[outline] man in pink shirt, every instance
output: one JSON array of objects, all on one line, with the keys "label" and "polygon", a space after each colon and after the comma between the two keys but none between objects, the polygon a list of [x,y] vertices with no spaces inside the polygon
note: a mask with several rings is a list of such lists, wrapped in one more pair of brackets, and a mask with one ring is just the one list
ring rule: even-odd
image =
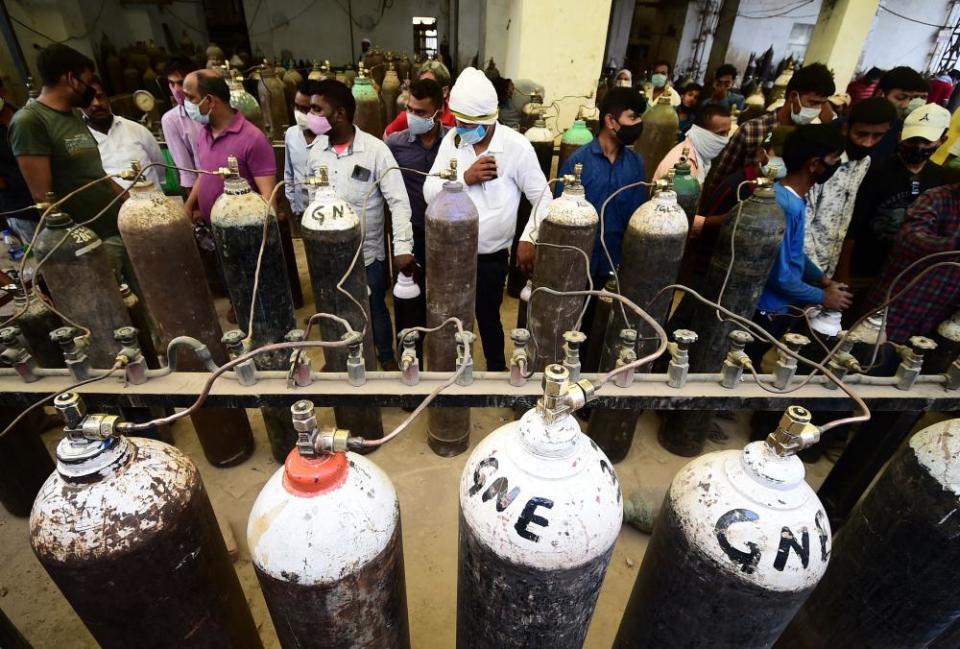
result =
[{"label": "man in pink shirt", "polygon": [[174,101],[174,106],[162,116],[161,123],[164,139],[175,165],[179,166],[179,181],[184,198],[189,195],[196,180],[197,173],[186,170],[198,168],[198,160],[197,143],[201,125],[188,116],[183,106],[185,99],[183,88],[184,78],[197,67],[187,57],[178,57],[171,60],[166,66],[166,75],[170,91]]},{"label": "man in pink shirt", "polygon": [[688,161],[692,174],[702,186],[714,158],[719,155],[728,142],[731,125],[731,117],[728,109],[716,104],[708,104],[699,110],[695,123],[688,131],[685,139],[668,152],[655,171],[654,179],[665,177],[682,156],[683,149],[688,149]]},{"label": "man in pink shirt", "polygon": [[[272,145],[261,131],[230,106],[229,88],[224,80],[215,72],[205,69],[189,73],[184,82],[184,110],[192,119],[204,125],[198,136],[198,156],[199,170],[214,171],[227,165],[227,158],[232,155],[237,157],[240,175],[250,183],[253,189],[268,198],[276,185],[276,162]],[[200,219],[209,220],[212,206],[223,190],[224,185],[222,177],[200,173],[185,204],[185,211],[195,221]]]}]

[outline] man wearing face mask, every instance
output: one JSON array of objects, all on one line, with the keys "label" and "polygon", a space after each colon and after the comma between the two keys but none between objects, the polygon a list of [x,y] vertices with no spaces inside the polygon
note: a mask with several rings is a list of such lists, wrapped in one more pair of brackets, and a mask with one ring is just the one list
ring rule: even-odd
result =
[{"label": "man wearing face mask", "polygon": [[414,264],[410,203],[404,183],[404,174],[398,171],[386,172],[398,164],[387,145],[375,136],[364,132],[353,124],[356,102],[348,87],[336,80],[322,80],[315,97],[321,110],[316,139],[309,156],[310,173],[315,174],[321,165],[327,167],[331,186],[341,198],[350,204],[359,216],[365,215],[365,235],[363,255],[369,289],[374,341],[379,361],[384,370],[393,371],[398,369],[394,354],[393,327],[385,299],[388,283],[385,249],[385,210],[389,206],[392,223],[393,269],[411,275]]},{"label": "man wearing face mask", "polygon": [[202,126],[187,115],[184,106],[185,97],[183,90],[184,78],[197,67],[187,57],[177,57],[170,60],[165,68],[167,81],[174,104],[161,118],[161,125],[165,142],[175,165],[179,168],[179,182],[184,199],[189,196],[198,175],[189,169],[198,169],[199,161],[197,149],[198,136]]},{"label": "man wearing face mask", "polygon": [[921,193],[946,183],[944,169],[929,159],[946,138],[946,132],[951,120],[948,110],[934,104],[927,104],[911,113],[905,120],[900,143],[895,154],[879,162],[873,163],[863,182],[857,195],[853,218],[847,236],[845,247],[852,249],[850,264],[850,283],[858,297],[853,315],[857,317],[863,314],[863,299],[876,283],[890,255],[907,211]]},{"label": "man wearing face mask", "polygon": [[[455,127],[455,119],[449,108],[447,100],[449,93],[451,80],[449,71],[443,63],[431,59],[421,65],[418,72],[417,79],[427,79],[437,82],[442,88],[444,103],[438,120],[446,127]],[[385,128],[385,137],[407,129],[407,111],[401,111],[391,123]]]},{"label": "man wearing face mask", "polygon": [[[97,92],[93,86],[94,62],[66,45],[54,44],[38,52],[37,64],[42,84],[40,97],[15,113],[10,125],[9,138],[12,149],[34,201],[43,202],[47,192],[53,191],[60,197],[105,175],[96,141],[75,109],[88,106]],[[103,181],[95,184],[60,205],[77,222],[92,218],[109,204],[123,190],[113,181]],[[123,254],[123,248],[117,227],[117,218],[120,204],[120,199],[89,225],[104,241],[116,269]]]},{"label": "man wearing face mask", "polygon": [[[531,216],[518,247],[518,265],[525,273],[531,270],[535,252],[530,233],[547,212],[551,199],[546,181],[531,143],[519,133],[497,122],[497,94],[491,82],[482,71],[469,67],[462,71],[450,94],[450,106],[458,125],[443,137],[431,174],[447,168],[451,157],[458,160],[458,176],[479,213],[479,227],[476,317],[488,371],[504,371],[506,367],[500,309],[508,270],[509,250],[515,234],[519,201],[522,193],[534,205],[540,204],[537,213]],[[432,176],[424,182],[424,196],[428,204],[442,189],[443,179]]]},{"label": "man wearing face mask", "polygon": [[875,96],[883,97],[891,103],[896,110],[898,119],[883,139],[875,146],[870,155],[874,162],[878,162],[894,154],[897,148],[904,120],[912,111],[926,104],[927,97],[929,92],[929,82],[925,79],[915,70],[906,66],[899,66],[888,71],[881,77],[877,87]]},{"label": "man wearing face mask", "polygon": [[[144,170],[145,177],[152,182],[161,190],[166,171],[164,165],[166,161],[156,140],[150,131],[142,125],[126,118],[113,114],[110,102],[98,77],[93,77],[90,84],[97,90],[93,101],[81,111],[89,127],[91,133],[97,141],[103,166],[107,173],[116,174],[129,169],[131,160],[137,160]],[[129,188],[133,181],[117,179],[118,184],[125,188]]]},{"label": "man wearing face mask", "polygon": [[648,106],[651,107],[656,104],[661,96],[665,95],[669,97],[671,106],[675,108],[681,104],[681,97],[672,86],[670,82],[670,75],[671,71],[669,62],[665,60],[660,60],[655,63],[652,73],[648,82],[644,83],[644,92],[649,99]]},{"label": "man wearing face mask", "polygon": [[885,135],[896,118],[896,113],[888,101],[879,97],[874,97],[855,104],[842,126],[838,120],[829,126],[837,129],[845,139],[845,146],[839,164],[831,168],[831,176],[820,178],[807,194],[805,241],[805,251],[810,260],[829,276],[835,275],[844,245],[844,239],[853,214],[855,200],[861,184],[871,165],[870,151]]},{"label": "man wearing face mask", "polygon": [[[204,69],[187,74],[183,87],[185,96],[184,109],[190,117],[202,125],[198,143],[199,169],[212,172],[227,165],[229,155],[237,156],[240,175],[248,181],[253,189],[266,198],[270,196],[276,183],[276,161],[272,146],[262,131],[245,119],[241,113],[230,106],[229,89],[224,79],[212,70]],[[209,220],[212,206],[223,191],[224,181],[220,176],[201,174],[197,179],[185,204],[185,213],[195,221]]]},{"label": "man wearing face mask", "polygon": [[309,154],[318,134],[313,130],[321,128],[321,108],[318,102],[313,102],[312,98],[318,95],[319,80],[304,79],[298,86],[294,99],[294,112],[295,124],[289,127],[285,133],[285,142],[284,191],[289,204],[298,222],[309,201],[309,192],[305,182],[308,171]]},{"label": "man wearing face mask", "polygon": [[687,133],[687,138],[669,151],[657,168],[653,178],[663,178],[678,163],[685,148],[688,153],[687,160],[693,176],[702,184],[708,173],[713,161],[721,152],[728,143],[731,124],[731,117],[729,111],[721,106],[713,104],[701,108],[697,116],[696,122]]},{"label": "man wearing face mask", "polygon": [[823,63],[812,63],[796,71],[788,83],[785,95],[785,103],[778,109],[742,123],[720,155],[714,160],[701,192],[701,203],[713,201],[712,195],[723,180],[749,165],[757,163],[758,152],[767,136],[779,125],[785,126],[809,124],[818,117],[823,106],[836,91],[832,73]]}]

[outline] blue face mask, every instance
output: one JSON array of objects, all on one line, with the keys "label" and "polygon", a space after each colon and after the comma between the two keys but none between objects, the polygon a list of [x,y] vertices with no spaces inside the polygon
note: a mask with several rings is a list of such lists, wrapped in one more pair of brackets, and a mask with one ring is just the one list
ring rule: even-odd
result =
[{"label": "blue face mask", "polygon": [[487,131],[485,125],[477,125],[474,127],[467,127],[457,126],[456,129],[462,145],[473,145],[479,143],[485,138]]},{"label": "blue face mask", "polygon": [[653,86],[657,88],[661,88],[665,86],[667,81],[667,76],[664,74],[656,73],[651,76],[651,82]]},{"label": "blue face mask", "polygon": [[[201,124],[208,124],[210,119],[210,114],[203,114],[200,110],[200,106],[187,99],[183,102],[184,109],[188,116],[195,121]],[[201,104],[205,98],[200,101]]]},{"label": "blue face mask", "polygon": [[414,135],[418,135],[427,133],[433,129],[435,125],[435,120],[433,116],[429,117],[421,117],[407,110],[407,119],[409,131]]}]

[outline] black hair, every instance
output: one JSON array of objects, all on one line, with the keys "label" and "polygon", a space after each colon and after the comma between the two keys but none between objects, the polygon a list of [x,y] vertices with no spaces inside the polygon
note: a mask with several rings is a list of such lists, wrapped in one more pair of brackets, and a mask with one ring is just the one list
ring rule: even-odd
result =
[{"label": "black hair", "polygon": [[512,80],[499,76],[492,80],[492,84],[496,92],[498,100],[498,104],[502,104],[510,99],[510,94],[508,93]]},{"label": "black hair", "polygon": [[885,73],[885,71],[875,66],[873,66],[863,75],[863,79],[870,81],[876,81],[880,79]]},{"label": "black hair", "polygon": [[877,89],[885,94],[897,89],[908,92],[929,92],[929,83],[915,70],[907,66],[899,66],[889,70],[880,78]]},{"label": "black hair", "polygon": [[788,83],[786,90],[787,95],[795,91],[800,94],[813,93],[820,96],[827,97],[832,96],[836,90],[833,73],[824,63],[814,63],[804,66],[795,72]]},{"label": "black hair", "polygon": [[605,95],[599,107],[600,113],[600,123],[602,124],[606,115],[611,115],[615,120],[619,119],[620,115],[627,110],[633,110],[638,116],[645,112],[647,106],[647,102],[642,94],[633,88],[623,87],[618,86],[610,89]]},{"label": "black hair", "polygon": [[77,77],[87,70],[94,71],[95,67],[93,60],[74,49],[63,44],[55,43],[41,50],[37,55],[36,62],[42,84],[46,86],[55,86],[63,75],[70,73]]},{"label": "black hair", "polygon": [[896,109],[892,103],[883,97],[872,97],[856,103],[851,109],[846,120],[850,126],[857,123],[873,125],[887,123],[894,123],[898,118]]},{"label": "black hair", "polygon": [[436,80],[426,78],[424,79],[418,79],[411,82],[409,87],[410,95],[418,100],[429,99],[437,109],[442,109],[444,105],[443,91],[441,86]]},{"label": "black hair", "polygon": [[98,75],[94,74],[91,78],[90,85],[96,85],[100,87],[100,89],[105,91],[105,87],[103,81]]},{"label": "black hair", "polygon": [[728,63],[724,63],[718,67],[714,74],[714,78],[715,80],[725,76],[730,76],[735,79],[738,75],[738,69],[733,65]]},{"label": "black hair", "polygon": [[319,93],[319,86],[320,80],[312,79],[304,79],[297,85],[296,92],[304,95],[310,97]]},{"label": "black hair", "polygon": [[352,124],[356,108],[356,102],[349,88],[341,82],[331,79],[325,79],[320,81],[316,94],[320,95],[331,105],[334,110],[344,109],[348,119]]},{"label": "black hair", "polygon": [[652,68],[653,70],[662,65],[666,66],[668,70],[667,74],[668,76],[671,74],[673,67],[670,62],[665,59],[659,59],[655,61],[655,62]]},{"label": "black hair", "polygon": [[798,171],[811,159],[820,158],[833,153],[839,153],[844,147],[844,140],[838,128],[832,125],[822,124],[812,124],[798,127],[786,137],[782,149],[782,156],[788,173]]},{"label": "black hair", "polygon": [[225,80],[218,74],[210,70],[201,70],[197,72],[197,86],[198,94],[201,98],[208,95],[214,96],[229,104],[230,100],[230,90]]},{"label": "black hair", "polygon": [[696,125],[709,130],[707,126],[713,118],[718,116],[723,117],[730,117],[730,111],[724,107],[718,104],[708,104],[698,110],[695,122]]},{"label": "black hair", "polygon": [[168,61],[165,67],[165,73],[168,75],[173,72],[178,73],[183,77],[196,69],[195,63],[189,58],[181,56],[177,56]]},{"label": "black hair", "polygon": [[698,83],[692,81],[685,84],[678,92],[682,95],[692,91],[703,92],[703,86]]}]

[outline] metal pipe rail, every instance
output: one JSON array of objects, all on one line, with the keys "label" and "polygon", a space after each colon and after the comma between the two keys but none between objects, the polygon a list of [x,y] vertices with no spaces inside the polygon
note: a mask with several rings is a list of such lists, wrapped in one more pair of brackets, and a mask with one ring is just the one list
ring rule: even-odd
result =
[{"label": "metal pipe rail", "polygon": [[[781,410],[794,403],[815,411],[848,412],[854,405],[842,391],[825,388],[823,376],[815,377],[808,386],[784,395],[769,392],[748,375],[737,388],[728,389],[720,385],[720,374],[690,374],[686,387],[678,389],[667,386],[667,374],[640,374],[626,389],[610,385],[598,392],[592,406],[617,409],[700,410]],[[319,406],[364,406],[413,407],[420,403],[425,396],[449,378],[449,373],[422,372],[417,386],[403,385],[398,372],[367,372],[367,383],[355,388],[348,383],[346,373],[313,373],[314,383],[304,388],[288,388],[285,372],[259,372],[257,384],[245,387],[226,377],[215,383],[204,405],[222,407],[287,406],[306,397]],[[162,406],[185,407],[194,402],[210,374],[201,372],[178,372],[155,376],[141,385],[125,385],[110,378],[79,389],[91,410],[103,406]],[[960,391],[946,391],[944,375],[924,375],[911,390],[904,391],[894,388],[895,377],[847,376],[847,380],[875,411],[960,411]],[[475,372],[471,385],[451,385],[431,404],[442,407],[493,407],[532,406],[542,393],[539,373],[522,386],[510,386],[508,372]],[[63,370],[46,370],[37,382],[25,383],[9,369],[0,369],[0,405],[26,406],[43,397],[61,391],[75,381]],[[583,374],[582,378],[598,381],[601,374]],[[760,375],[761,380],[770,384],[773,375]]]}]

